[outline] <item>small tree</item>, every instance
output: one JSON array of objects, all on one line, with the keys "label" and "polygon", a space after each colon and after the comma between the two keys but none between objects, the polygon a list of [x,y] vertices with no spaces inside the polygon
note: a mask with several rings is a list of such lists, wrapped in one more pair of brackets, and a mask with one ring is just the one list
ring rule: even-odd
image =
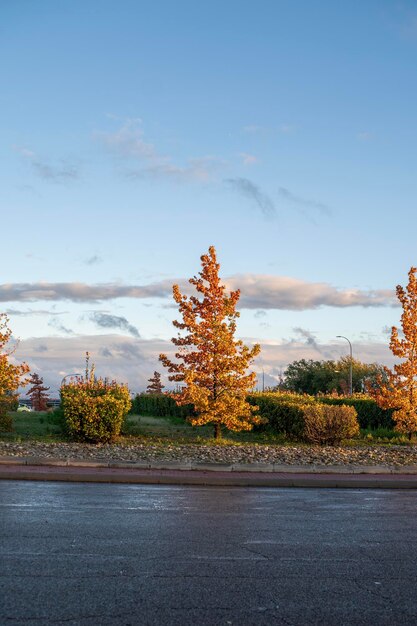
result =
[{"label": "small tree", "polygon": [[24,385],[28,382],[21,378],[30,371],[26,363],[16,365],[10,362],[10,358],[16,348],[7,348],[13,333],[8,326],[9,320],[5,314],[0,314],[0,427],[11,428],[11,419],[8,418],[8,412],[16,398],[16,392],[19,387]]},{"label": "small tree", "polygon": [[408,274],[409,281],[405,290],[400,284],[396,288],[396,293],[402,307],[401,323],[403,338],[400,338],[397,327],[392,327],[390,343],[390,349],[395,356],[404,361],[394,365],[393,371],[385,367],[386,381],[385,383],[380,376],[378,388],[369,387],[368,392],[374,396],[378,404],[383,408],[394,408],[393,419],[396,423],[396,429],[400,432],[408,434],[409,438],[417,431],[417,297],[417,281],[416,276],[417,268],[411,267]]},{"label": "small tree", "polygon": [[221,425],[236,431],[253,429],[253,425],[261,422],[261,418],[255,414],[258,408],[246,403],[246,393],[255,386],[256,373],[247,373],[248,368],[260,351],[258,343],[250,349],[239,340],[235,340],[236,320],[239,316],[236,306],[240,296],[239,290],[226,294],[226,288],[221,282],[218,274],[220,266],[217,262],[215,248],[211,246],[207,255],[201,256],[202,268],[199,277],[195,276],[188,281],[201,296],[201,300],[195,295],[188,297],[180,292],[178,285],[173,285],[173,294],[183,321],[173,321],[174,326],[185,333],[171,340],[179,351],[174,355],[179,362],[173,362],[164,354],[160,354],[160,360],[170,373],[169,380],[184,384],[180,392],[172,395],[178,405],[193,404],[197,415],[188,418],[193,425],[213,424],[215,437],[221,438]]},{"label": "small tree", "polygon": [[35,411],[47,411],[47,403],[49,399],[49,396],[46,392],[51,388],[43,386],[43,378],[37,374],[33,373],[28,381],[31,387],[26,394],[31,397],[32,406]]},{"label": "small tree", "polygon": [[155,371],[153,377],[152,376],[149,380],[148,378],[149,385],[147,387],[146,393],[154,395],[158,394],[162,394],[164,386],[161,381],[161,375],[159,372]]}]

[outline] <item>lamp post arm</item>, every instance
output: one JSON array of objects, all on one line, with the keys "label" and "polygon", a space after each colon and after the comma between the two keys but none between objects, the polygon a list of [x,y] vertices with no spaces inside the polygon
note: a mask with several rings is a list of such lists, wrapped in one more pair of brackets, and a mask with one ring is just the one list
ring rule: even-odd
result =
[{"label": "lamp post arm", "polygon": [[350,341],[347,337],[339,335],[338,334],[337,338],[342,338],[346,340],[349,344],[350,352],[350,370],[349,391],[350,391],[349,395],[352,396],[353,392],[353,370],[352,372],[353,366],[352,345]]}]

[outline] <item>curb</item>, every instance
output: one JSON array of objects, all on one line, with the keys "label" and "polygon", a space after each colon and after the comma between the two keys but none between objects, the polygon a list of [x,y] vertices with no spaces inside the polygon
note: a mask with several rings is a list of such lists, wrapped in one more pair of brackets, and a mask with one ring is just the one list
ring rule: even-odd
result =
[{"label": "curb", "polygon": [[194,471],[256,473],[317,474],[338,474],[349,475],[353,474],[388,475],[417,475],[417,465],[407,466],[381,466],[349,465],[345,466],[335,465],[295,465],[256,463],[240,463],[230,464],[210,462],[172,461],[149,462],[145,461],[117,461],[78,459],[68,457],[64,459],[39,457],[0,456],[0,469],[2,465],[17,466],[38,466],[86,468],[102,469],[161,470]]},{"label": "curb", "polygon": [[158,463],[117,461],[93,461],[74,459],[48,459],[36,457],[4,457],[0,458],[0,479],[9,480],[63,481],[78,482],[155,484],[280,487],[349,488],[417,489],[417,466],[410,466],[401,468],[377,466],[293,466],[256,463],[250,464],[230,464],[179,462],[162,462]]}]

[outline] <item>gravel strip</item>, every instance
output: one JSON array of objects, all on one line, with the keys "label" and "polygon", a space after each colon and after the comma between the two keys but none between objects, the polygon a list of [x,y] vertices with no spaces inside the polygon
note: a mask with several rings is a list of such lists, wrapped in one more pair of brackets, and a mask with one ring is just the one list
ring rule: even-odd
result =
[{"label": "gravel strip", "polygon": [[271,463],[287,465],[345,466],[354,465],[374,466],[379,465],[394,467],[417,465],[417,446],[401,446],[397,445],[387,446],[347,447],[292,446],[256,444],[228,445],[211,445],[207,446],[191,444],[171,445],[151,443],[89,445],[76,443],[10,442],[0,442],[0,455],[22,457],[34,456],[44,458],[108,461],[134,461],[138,462],[169,461],[224,463],[228,464],[241,463]]}]

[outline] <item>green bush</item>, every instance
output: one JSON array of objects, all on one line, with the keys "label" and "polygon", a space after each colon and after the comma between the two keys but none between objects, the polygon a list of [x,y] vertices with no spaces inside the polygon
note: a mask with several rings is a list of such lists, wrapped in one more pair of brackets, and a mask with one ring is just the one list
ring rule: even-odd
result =
[{"label": "green bush", "polygon": [[18,401],[16,396],[12,394],[5,394],[0,397],[0,431],[4,431],[9,432],[13,430],[13,420],[10,411],[15,411],[18,405]]},{"label": "green bush", "polygon": [[323,445],[334,445],[338,444],[344,439],[351,438],[358,435],[360,431],[355,408],[351,406],[341,405],[331,405],[318,403],[303,406],[304,432],[304,436],[306,440],[312,443]]},{"label": "green bush", "polygon": [[393,430],[395,425],[392,416],[392,409],[384,409],[379,406],[373,398],[363,394],[356,394],[351,397],[318,396],[317,399],[321,403],[333,405],[344,405],[354,407],[357,413],[360,428],[365,429],[370,429],[374,430],[380,428],[385,428]]},{"label": "green bush", "polygon": [[250,404],[259,406],[259,415],[263,418],[268,419],[266,424],[254,428],[258,431],[263,430],[271,430],[277,433],[284,434],[287,438],[299,439],[303,437],[304,428],[303,407],[307,404],[313,404],[316,400],[311,396],[287,393],[262,393],[250,393],[246,399]]},{"label": "green bush", "polygon": [[61,387],[61,403],[67,432],[70,436],[79,441],[96,443],[114,440],[120,433],[123,421],[131,406],[129,391],[127,386],[118,384],[114,381],[110,383],[101,379],[83,380],[79,379]]},{"label": "green bush", "polygon": [[192,405],[178,406],[173,398],[166,394],[150,394],[142,393],[136,395],[132,403],[132,407],[131,412],[136,414],[158,416],[164,416],[179,417],[185,419],[188,417],[195,415],[195,413]]}]

